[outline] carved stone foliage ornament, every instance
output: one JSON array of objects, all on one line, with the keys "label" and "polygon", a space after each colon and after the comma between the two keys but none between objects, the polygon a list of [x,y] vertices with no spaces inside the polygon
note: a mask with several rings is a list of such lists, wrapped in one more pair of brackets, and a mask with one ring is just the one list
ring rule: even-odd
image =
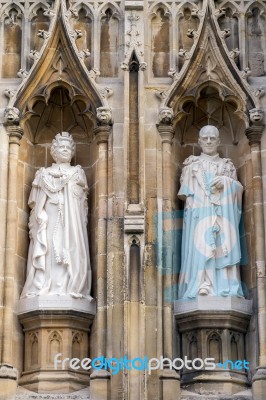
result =
[{"label": "carved stone foliage ornament", "polygon": [[130,30],[126,32],[130,37],[129,41],[126,42],[126,46],[128,47],[125,58],[121,65],[121,69],[126,70],[130,69],[129,68],[129,64],[133,51],[134,51],[138,59],[140,64],[139,66],[141,70],[145,70],[147,68],[147,64],[144,62],[143,57],[144,54],[142,48],[142,43],[139,39],[140,33],[138,29],[137,28],[137,21],[138,23],[140,17],[134,13],[132,12],[130,16],[128,16],[128,21],[129,19],[131,27]]},{"label": "carved stone foliage ornament", "polygon": [[51,167],[38,169],[34,179],[28,203],[31,210],[29,225],[30,231],[30,243],[27,267],[27,279],[20,298],[48,295],[54,296],[69,295],[75,298],[84,297],[90,299],[91,274],[87,228],[87,216],[88,212],[87,197],[88,188],[85,173],[79,165],[71,167],[70,163],[75,151],[75,144],[71,135],[66,131],[61,134],[57,134],[51,145],[51,154],[55,162]]}]

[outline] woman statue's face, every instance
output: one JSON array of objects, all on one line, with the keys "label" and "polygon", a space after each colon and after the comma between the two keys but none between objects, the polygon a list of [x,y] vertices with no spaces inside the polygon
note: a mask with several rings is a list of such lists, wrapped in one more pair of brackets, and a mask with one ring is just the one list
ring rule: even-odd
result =
[{"label": "woman statue's face", "polygon": [[68,140],[61,139],[59,142],[59,143],[55,150],[55,159],[56,163],[70,163],[72,156],[72,151],[71,142]]}]

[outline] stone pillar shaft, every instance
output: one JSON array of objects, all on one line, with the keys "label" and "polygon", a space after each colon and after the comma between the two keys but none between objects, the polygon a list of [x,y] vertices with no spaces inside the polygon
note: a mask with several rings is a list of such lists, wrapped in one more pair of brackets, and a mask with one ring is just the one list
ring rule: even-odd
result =
[{"label": "stone pillar shaft", "polygon": [[108,139],[111,128],[108,125],[100,126],[94,130],[99,150],[99,154],[97,170],[98,178],[97,176],[98,186],[98,239],[97,262],[97,340],[97,355],[106,355],[106,340],[107,318],[106,313],[107,291],[107,236],[108,192]]},{"label": "stone pillar shaft", "polygon": [[265,229],[263,215],[264,215],[263,204],[262,170],[261,161],[261,146],[260,141],[263,128],[262,126],[252,126],[246,130],[246,134],[249,140],[250,145],[253,174],[252,181],[253,179],[253,210],[255,237],[255,251],[257,275],[258,321],[258,331],[259,341],[258,345],[259,351],[259,367],[266,368],[266,329],[265,331],[266,323],[266,284],[265,261]]},{"label": "stone pillar shaft", "polygon": [[7,214],[6,245],[5,268],[4,295],[3,331],[3,340],[2,363],[4,364],[13,365],[13,354],[12,350],[13,340],[12,328],[14,325],[13,321],[15,297],[15,258],[16,248],[17,226],[17,169],[20,140],[22,136],[23,132],[21,128],[17,126],[10,126],[6,128],[9,133],[9,145],[8,168],[8,181],[7,204]]},{"label": "stone pillar shaft", "polygon": [[[3,313],[4,291],[4,285],[5,263],[6,234],[6,224],[7,202],[7,196],[8,174],[8,158],[9,144],[9,140],[6,129],[3,127],[0,132],[0,157],[1,161],[0,178],[0,320],[3,321]],[[2,342],[3,326],[4,325],[0,324],[0,364],[2,360]]]},{"label": "stone pillar shaft", "polygon": [[[173,327],[172,318],[172,300],[171,296],[172,290],[172,259],[171,255],[172,251],[172,244],[170,239],[171,235],[172,225],[171,215],[172,207],[171,201],[172,195],[172,170],[171,166],[172,150],[173,129],[172,125],[166,125],[160,124],[158,127],[162,142],[162,186],[163,208],[163,268],[161,272],[162,274],[162,289],[163,321],[163,353],[164,357],[172,358],[173,345],[172,340],[172,331]],[[165,215],[168,211],[169,216]]]}]

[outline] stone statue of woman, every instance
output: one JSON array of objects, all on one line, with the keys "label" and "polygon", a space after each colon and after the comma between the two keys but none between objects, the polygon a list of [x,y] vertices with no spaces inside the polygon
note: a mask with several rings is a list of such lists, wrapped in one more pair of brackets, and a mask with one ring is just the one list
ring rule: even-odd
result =
[{"label": "stone statue of woman", "polygon": [[51,167],[39,169],[33,182],[28,204],[31,209],[29,225],[30,231],[30,244],[28,256],[26,282],[20,298],[46,295],[69,295],[75,298],[84,297],[90,299],[91,273],[87,229],[87,216],[88,212],[87,199],[88,188],[85,173],[79,165],[71,167],[70,163],[75,151],[75,144],[71,135],[67,132],[63,132],[56,135],[51,147],[51,154],[55,162]]},{"label": "stone statue of woman", "polygon": [[217,149],[220,142],[218,128],[208,125],[202,128],[199,133],[199,144],[203,150],[200,156],[191,156],[185,160],[181,178],[181,185],[178,195],[185,203],[182,242],[182,257],[178,298],[183,299],[192,299],[199,295],[210,296],[232,296],[243,297],[243,293],[240,280],[239,265],[241,257],[239,233],[239,225],[241,214],[242,193],[243,188],[237,177],[235,168],[230,159],[220,158]]}]

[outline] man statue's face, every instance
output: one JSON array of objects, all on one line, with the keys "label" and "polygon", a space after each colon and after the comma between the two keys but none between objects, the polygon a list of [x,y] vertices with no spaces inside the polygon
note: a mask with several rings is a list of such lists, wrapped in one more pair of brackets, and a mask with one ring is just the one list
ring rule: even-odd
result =
[{"label": "man statue's face", "polygon": [[211,127],[203,133],[200,134],[198,142],[201,148],[203,153],[212,156],[216,154],[217,154],[217,149],[220,143],[219,135],[218,137],[216,131]]},{"label": "man statue's face", "polygon": [[72,155],[72,150],[70,141],[68,140],[61,139],[55,151],[56,157],[56,162],[59,163],[67,163],[71,161]]}]

